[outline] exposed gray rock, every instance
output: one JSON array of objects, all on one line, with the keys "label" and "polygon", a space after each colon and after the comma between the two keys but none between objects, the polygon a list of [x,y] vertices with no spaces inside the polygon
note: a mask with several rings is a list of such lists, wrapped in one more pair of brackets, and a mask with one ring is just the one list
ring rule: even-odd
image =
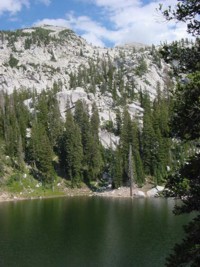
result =
[{"label": "exposed gray rock", "polygon": [[160,192],[156,189],[158,188],[153,188],[149,190],[146,192],[147,197],[154,197],[158,196],[158,192]]},{"label": "exposed gray rock", "polygon": [[133,190],[133,195],[139,197],[146,197],[145,193],[142,191],[135,189],[137,190]]},{"label": "exposed gray rock", "polygon": [[165,187],[163,186],[159,186],[157,185],[156,187],[151,189],[146,192],[147,197],[155,197],[159,196],[159,192],[160,194],[163,190],[164,192]]},{"label": "exposed gray rock", "polygon": [[[89,44],[83,39],[67,28],[45,25],[41,28],[37,27],[23,30],[17,36],[15,42],[8,38],[8,34],[4,32],[4,37],[0,41],[0,91],[12,93],[14,89],[20,89],[25,88],[39,92],[53,88],[54,83],[60,84],[60,91],[56,94],[61,114],[65,119],[66,104],[72,108],[79,99],[83,101],[87,104],[90,112],[93,103],[95,102],[99,111],[100,121],[102,128],[108,121],[112,121],[115,125],[116,111],[113,107],[114,101],[110,92],[106,91],[104,93],[100,92],[100,88],[96,85],[95,92],[91,93],[88,89],[90,85],[84,84],[83,87],[70,88],[70,75],[77,73],[79,69],[86,70],[91,62],[98,65],[100,60],[109,62],[117,69],[123,70],[122,77],[125,86],[127,82],[132,82],[134,86],[135,95],[141,91],[147,91],[152,99],[156,97],[158,86],[163,91],[166,87],[166,80],[170,78],[168,74],[170,67],[161,60],[158,65],[152,57],[151,48],[141,44],[135,43],[113,48],[103,48],[95,47]],[[131,117],[137,117],[142,125],[143,110],[138,101],[128,101],[128,107]],[[107,147],[111,145],[115,148],[119,138],[111,134],[104,130],[100,130],[99,134],[103,145]],[[45,29],[49,31],[48,35],[51,41],[45,43],[39,40],[26,47],[27,40],[33,37],[30,35]],[[142,74],[137,74],[136,71],[142,60],[144,60],[147,68]],[[24,103],[33,112],[31,99],[27,99]],[[117,86],[116,93],[119,98],[123,98]],[[16,61],[13,66],[10,62],[11,55]],[[27,137],[31,133],[27,131]],[[122,112],[122,107],[118,107]]]},{"label": "exposed gray rock", "polygon": [[160,192],[161,192],[166,188],[163,186],[156,186],[156,189]]}]

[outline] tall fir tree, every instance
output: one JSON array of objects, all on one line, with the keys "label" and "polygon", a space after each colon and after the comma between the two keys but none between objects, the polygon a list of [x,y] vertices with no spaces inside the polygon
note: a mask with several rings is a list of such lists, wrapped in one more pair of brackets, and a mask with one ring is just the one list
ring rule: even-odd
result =
[{"label": "tall fir tree", "polygon": [[99,140],[99,127],[100,121],[99,117],[98,110],[95,103],[93,103],[92,108],[92,112],[90,121],[91,127],[91,139],[90,152],[89,150],[90,156],[90,162],[89,167],[90,165],[90,171],[91,175],[90,175],[92,180],[97,180],[99,177],[102,171],[103,164],[102,153],[102,146]]},{"label": "tall fir tree", "polygon": [[140,185],[142,185],[143,184],[145,180],[145,176],[143,167],[143,163],[140,155],[141,151],[140,132],[138,122],[136,119],[132,122],[132,152],[134,161],[135,175],[135,182]]},{"label": "tall fir tree", "polygon": [[151,104],[149,96],[146,93],[143,97],[143,101],[142,106],[144,108],[143,121],[142,141],[142,156],[144,167],[145,174],[149,175],[153,175],[154,173],[154,167],[156,163],[156,158],[155,156],[157,147],[156,146],[156,139],[154,129],[153,130],[152,113]]},{"label": "tall fir tree", "polygon": [[50,142],[55,151],[57,151],[58,147],[58,142],[61,135],[63,131],[64,125],[64,123],[61,117],[61,116],[57,99],[56,99],[55,95],[49,95],[48,104],[48,134]]},{"label": "tall fir tree", "polygon": [[121,133],[120,140],[120,144],[121,154],[123,162],[123,181],[125,184],[127,183],[129,179],[128,174],[128,161],[129,149],[129,145],[132,144],[132,123],[130,115],[127,108],[125,108],[123,114],[123,119]]},{"label": "tall fir tree", "polygon": [[123,178],[122,180],[123,175],[123,171],[122,160],[121,151],[118,147],[114,153],[115,157],[114,155],[112,176],[113,178],[113,188],[120,188],[118,187],[122,186]]},{"label": "tall fir tree", "polygon": [[68,110],[66,115],[65,130],[61,139],[59,156],[60,162],[65,171],[66,175],[66,178],[70,180],[71,182],[71,186],[74,187],[79,186],[82,180],[82,170],[83,152],[81,140],[81,135],[79,126],[75,123],[72,115],[70,110]]},{"label": "tall fir tree", "polygon": [[28,145],[27,156],[27,157],[31,164],[39,170],[39,179],[46,184],[51,183],[52,183],[54,178],[55,174],[52,162],[53,158],[53,153],[49,139],[45,129],[44,125],[39,122],[39,123],[35,120],[33,123],[31,130],[31,137]]},{"label": "tall fir tree", "polygon": [[98,129],[99,121],[97,109],[94,105],[93,107],[93,111],[91,121],[90,120],[89,112],[86,103],[80,100],[76,102],[75,107],[74,118],[79,127],[81,132],[81,136],[83,151],[83,169],[84,177],[85,181],[89,183],[92,179],[93,180],[97,179],[101,169],[102,159],[101,160],[100,146],[98,134]]}]

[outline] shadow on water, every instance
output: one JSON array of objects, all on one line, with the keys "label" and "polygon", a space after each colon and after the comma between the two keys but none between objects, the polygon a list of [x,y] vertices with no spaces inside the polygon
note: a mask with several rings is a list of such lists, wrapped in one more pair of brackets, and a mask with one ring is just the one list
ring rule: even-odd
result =
[{"label": "shadow on water", "polygon": [[164,260],[175,242],[179,241],[183,235],[182,225],[188,222],[190,216],[175,216],[171,213],[175,202],[170,199],[110,199],[94,197],[76,197],[72,198],[62,198],[3,203],[0,204],[0,267],[30,267],[34,266],[41,267],[83,266],[116,267],[120,266],[147,267],[160,267],[164,265]]}]

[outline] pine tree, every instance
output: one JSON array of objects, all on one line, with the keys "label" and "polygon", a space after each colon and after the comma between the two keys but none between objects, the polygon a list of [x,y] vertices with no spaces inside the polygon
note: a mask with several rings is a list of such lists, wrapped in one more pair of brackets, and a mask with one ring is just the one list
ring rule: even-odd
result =
[{"label": "pine tree", "polygon": [[35,108],[36,110],[37,121],[41,123],[45,128],[45,129],[48,133],[48,110],[49,112],[48,107],[48,96],[46,92],[44,90],[38,97],[37,103]]},{"label": "pine tree", "polygon": [[143,165],[140,153],[141,151],[140,137],[140,133],[138,123],[135,119],[132,124],[132,151],[134,162],[135,180],[137,184],[141,185],[144,183],[145,177],[144,172]]},{"label": "pine tree", "polygon": [[58,145],[58,141],[63,131],[64,124],[62,120],[59,108],[58,102],[54,95],[50,95],[48,101],[48,134],[50,142],[55,151],[57,151]]},{"label": "pine tree", "polygon": [[134,165],[135,181],[139,186],[143,185],[145,180],[145,176],[143,166],[142,160],[140,155],[139,151],[134,151]]},{"label": "pine tree", "polygon": [[92,107],[92,113],[90,121],[91,127],[91,139],[90,152],[89,150],[90,156],[90,162],[89,166],[91,175],[90,175],[93,180],[97,180],[102,170],[103,164],[103,162],[101,150],[101,144],[99,140],[99,126],[100,122],[99,117],[98,110],[95,103],[94,103]]},{"label": "pine tree", "polygon": [[129,178],[128,177],[128,161],[129,149],[129,145],[132,144],[132,123],[130,115],[127,109],[128,108],[125,108],[123,114],[123,120],[121,133],[120,140],[120,144],[121,154],[123,162],[123,179],[124,183],[127,183]]},{"label": "pine tree", "polygon": [[30,97],[27,91],[25,90],[23,90],[17,91],[15,89],[12,95],[14,106],[14,112],[15,112],[19,128],[19,134],[21,139],[22,149],[25,150],[26,140],[26,131],[28,126],[30,122],[30,113],[28,109],[24,104],[24,100]]},{"label": "pine tree", "polygon": [[156,159],[155,156],[157,147],[156,144],[155,132],[154,132],[152,120],[152,112],[151,107],[150,100],[148,95],[144,95],[143,98],[143,109],[144,107],[143,122],[142,141],[142,157],[144,166],[145,174],[149,175],[153,175],[154,173],[154,167],[156,163]]},{"label": "pine tree", "polygon": [[123,180],[122,182],[123,173],[122,158],[120,149],[118,148],[115,152],[114,163],[112,175],[113,177],[113,187],[115,188],[119,188],[122,184]]},{"label": "pine tree", "polygon": [[[18,168],[22,167],[23,163],[24,156],[25,142],[25,136],[26,132],[27,122],[25,119],[27,114],[23,104],[18,98],[18,96],[15,91],[15,93],[14,94],[10,96],[6,95],[4,97],[4,103],[2,109],[2,128],[3,132],[2,133],[4,137],[5,143],[5,151],[10,157],[15,158],[15,162],[17,162],[18,166],[17,165]],[[20,111],[24,111],[24,114],[23,112],[21,113]]]},{"label": "pine tree", "polygon": [[116,112],[116,127],[115,134],[118,136],[121,134],[122,122],[121,114],[119,108]]},{"label": "pine tree", "polygon": [[83,152],[83,165],[84,177],[85,181],[90,181],[92,177],[91,176],[91,156],[92,138],[91,127],[89,118],[89,114],[88,110],[87,105],[80,100],[78,100],[75,105],[74,118],[75,121],[78,125],[80,129],[81,133],[81,137]]},{"label": "pine tree", "polygon": [[82,180],[82,167],[83,153],[81,139],[81,135],[80,130],[78,126],[79,125],[74,124],[74,134],[73,151],[73,162],[72,175],[71,179],[72,187],[77,186],[79,186]]},{"label": "pine tree", "polygon": [[157,93],[158,91],[157,97],[154,101],[153,106],[153,126],[155,134],[156,140],[156,148],[157,146],[156,155],[156,163],[157,163],[154,168],[154,174],[156,183],[161,183],[166,175],[167,168],[170,164],[170,150],[169,129],[169,105],[168,101],[164,95],[162,95],[160,90],[159,87]]},{"label": "pine tree", "polygon": [[99,127],[100,121],[97,107],[95,101],[92,106],[92,113],[90,121],[91,123],[91,129],[93,137],[95,138],[98,143],[99,141],[99,134],[98,136],[99,131]]},{"label": "pine tree", "polygon": [[71,182],[72,187],[74,187],[79,186],[82,180],[82,170],[83,152],[81,140],[80,128],[75,123],[72,115],[70,110],[68,110],[66,115],[65,130],[61,139],[59,156],[60,162],[62,166],[65,170],[66,176],[66,178],[70,180]]},{"label": "pine tree", "polygon": [[103,165],[103,163],[101,151],[101,145],[98,143],[97,143],[95,138],[91,136],[91,140],[89,148],[88,163],[88,176],[89,181],[93,180],[97,180],[99,177],[101,173]]},{"label": "pine tree", "polygon": [[54,171],[52,163],[53,155],[53,154],[49,139],[46,132],[45,127],[39,122],[34,121],[31,130],[31,138],[28,147],[28,154],[27,156],[29,161],[32,163],[33,167],[35,166],[39,171],[40,175],[40,179],[46,184],[47,183],[52,183],[54,178]]},{"label": "pine tree", "polygon": [[[167,260],[166,265],[171,267],[176,266],[200,266],[200,217],[199,213],[200,209],[200,177],[199,173],[200,157],[198,152],[197,152],[174,174],[170,176],[167,185],[169,189],[182,199],[181,206],[175,207],[175,212],[179,214],[185,212],[189,213],[195,211],[197,215],[184,229],[186,234],[181,244],[175,245],[173,254],[170,255]],[[197,147],[196,151],[199,151],[200,124],[199,122],[200,108],[199,110],[200,99],[199,86],[200,82],[199,61],[199,53],[194,53],[196,51],[189,50],[193,53],[184,53],[189,55],[188,59],[189,65],[187,65],[186,71],[194,74],[189,77],[189,82],[184,85],[179,83],[175,92],[175,104],[173,109],[172,124],[171,123],[173,137],[178,137],[184,141],[188,141],[196,143]],[[198,0],[190,1],[188,0],[178,1],[178,3],[173,10],[170,6],[167,10],[162,11],[162,5],[159,6],[164,16],[167,20],[183,21],[187,24],[188,32],[198,36],[200,32],[200,25],[199,16],[200,6]],[[192,56],[195,56],[195,61],[191,60]]]}]

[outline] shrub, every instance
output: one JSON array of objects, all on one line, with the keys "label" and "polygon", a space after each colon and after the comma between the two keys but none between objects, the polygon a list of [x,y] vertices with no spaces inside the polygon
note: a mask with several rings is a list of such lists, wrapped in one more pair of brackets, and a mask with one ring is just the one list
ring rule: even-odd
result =
[{"label": "shrub", "polygon": [[20,60],[16,59],[11,53],[10,57],[9,62],[8,62],[10,67],[13,68],[17,66],[19,61]]}]

